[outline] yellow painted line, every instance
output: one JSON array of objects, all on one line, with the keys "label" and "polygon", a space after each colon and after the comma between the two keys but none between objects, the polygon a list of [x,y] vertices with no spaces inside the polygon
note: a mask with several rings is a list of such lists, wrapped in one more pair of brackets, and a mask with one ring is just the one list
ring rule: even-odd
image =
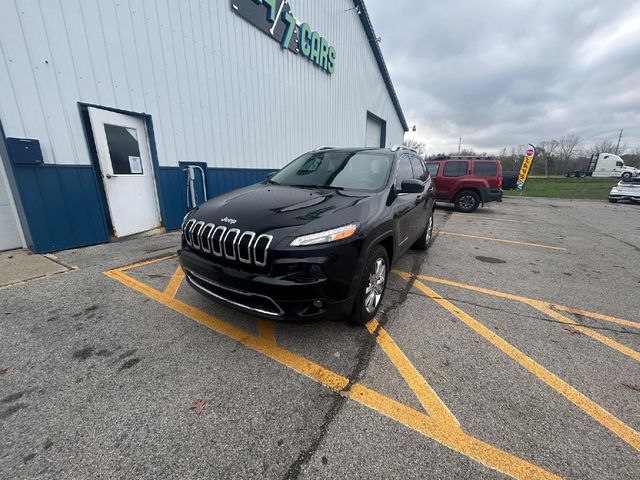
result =
[{"label": "yellow painted line", "polygon": [[[640,322],[636,322],[598,313],[573,308],[529,298],[523,296],[492,290],[481,287],[439,278],[423,275],[418,275],[418,278],[430,282],[437,283],[468,290],[489,295],[516,301],[531,305],[534,304],[540,304],[545,305],[552,309],[555,309],[586,316],[592,318],[623,325],[634,328],[640,328]],[[394,271],[399,275],[410,275],[406,272]]]},{"label": "yellow painted line", "polygon": [[563,323],[570,325],[582,333],[627,356],[639,362],[640,362],[640,353],[630,348],[575,321],[550,308],[542,302],[532,302],[531,306],[551,317]]},{"label": "yellow painted line", "polygon": [[157,263],[170,259],[177,257],[176,253],[170,255],[161,257],[153,259],[143,261],[122,267],[112,270],[113,271],[126,271]]},{"label": "yellow painted line", "polygon": [[374,319],[366,324],[366,327],[371,334],[376,334],[377,329],[376,341],[394,365],[405,381],[412,390],[430,417],[436,417],[437,421],[446,424],[452,423],[459,426],[459,422],[456,418],[432,388],[428,384],[424,378],[419,372],[389,335],[384,328],[380,327],[377,321]]},{"label": "yellow painted line", "polygon": [[548,249],[560,251],[566,251],[566,248],[533,243],[511,240],[492,237],[488,237],[473,235],[459,233],[455,232],[439,231],[439,234],[458,237],[484,240],[493,241],[504,243],[521,245],[526,246],[538,248]]},{"label": "yellow painted line", "polygon": [[480,219],[483,220],[489,220],[493,221],[513,223],[520,224],[531,224],[536,223],[531,221],[517,220],[508,219],[500,218],[495,218],[491,216],[484,214],[472,213],[474,214],[454,213],[454,216],[460,218],[464,217],[470,220]]},{"label": "yellow painted line", "polygon": [[640,322],[636,322],[615,317],[585,310],[573,308],[555,304],[550,304],[550,308],[567,312],[596,319],[614,323],[634,328],[640,328]]},{"label": "yellow painted line", "polygon": [[560,479],[561,477],[464,433],[456,424],[448,422],[439,422],[427,415],[357,383],[350,385],[347,378],[303,357],[275,345],[267,339],[253,335],[177,299],[168,297],[161,292],[123,273],[123,268],[105,272],[109,277],[175,311],[229,338],[238,342],[311,379],[336,392],[342,393],[351,399],[376,411],[442,444],[455,451],[467,456],[492,469],[517,479]]},{"label": "yellow painted line", "polygon": [[388,397],[359,384],[354,384],[348,393],[349,398],[374,410],[420,433],[433,439],[455,451],[467,456],[488,467],[516,479],[561,479],[561,477],[519,458],[467,434],[461,429],[454,425],[434,425],[430,417]]},{"label": "yellow painted line", "polygon": [[258,327],[259,337],[265,341],[270,343],[275,346],[276,344],[274,325],[273,320],[264,319],[260,318],[257,322]]},{"label": "yellow painted line", "polygon": [[[419,281],[415,281],[414,286],[420,290],[424,295],[432,299],[442,307],[448,311],[461,321],[531,373],[563,396],[599,423],[640,452],[640,435],[633,429],[621,421],[580,392],[546,369],[473,318],[442,297],[433,290]],[[405,273],[398,273],[403,278],[408,281],[411,277]]]},{"label": "yellow painted line", "polygon": [[172,298],[176,296],[178,290],[185,276],[184,272],[181,266],[178,266],[175,271],[169,283],[163,292],[165,296]]}]

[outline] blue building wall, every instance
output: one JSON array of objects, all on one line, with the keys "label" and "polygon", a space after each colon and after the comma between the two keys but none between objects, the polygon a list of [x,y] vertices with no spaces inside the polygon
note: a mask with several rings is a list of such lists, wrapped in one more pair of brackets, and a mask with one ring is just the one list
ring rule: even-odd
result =
[{"label": "blue building wall", "polygon": [[110,239],[105,214],[93,166],[63,165],[52,165],[26,166],[13,164],[13,172],[30,234],[30,247],[36,254],[106,242]]}]

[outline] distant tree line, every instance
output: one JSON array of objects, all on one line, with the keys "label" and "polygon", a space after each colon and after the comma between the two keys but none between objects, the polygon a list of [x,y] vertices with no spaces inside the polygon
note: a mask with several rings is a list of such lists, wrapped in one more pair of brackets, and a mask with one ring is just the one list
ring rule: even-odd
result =
[{"label": "distant tree line", "polygon": [[[532,166],[531,175],[561,175],[566,171],[586,169],[593,153],[615,153],[617,142],[604,140],[587,146],[582,138],[576,135],[567,135],[556,139],[540,141],[536,147],[536,156]],[[525,153],[526,145],[521,145],[502,148],[498,155],[494,155],[467,149],[463,149],[460,153],[454,152],[426,155],[428,147],[425,143],[414,140],[407,140],[406,144],[428,159],[452,155],[477,156],[485,156],[497,158],[501,161],[504,171],[518,171]],[[631,149],[622,143],[618,148],[618,155],[622,157],[626,164],[640,168],[640,148]]]}]

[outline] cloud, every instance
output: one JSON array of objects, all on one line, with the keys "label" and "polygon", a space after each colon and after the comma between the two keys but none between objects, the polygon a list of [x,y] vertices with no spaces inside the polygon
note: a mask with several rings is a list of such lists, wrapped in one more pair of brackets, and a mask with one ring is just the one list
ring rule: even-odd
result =
[{"label": "cloud", "polygon": [[377,35],[383,38],[381,46],[408,123],[417,125],[418,131],[410,136],[427,142],[430,152],[452,151],[457,148],[458,137],[463,136],[463,146],[494,153],[502,147],[557,138],[570,133],[580,135],[589,144],[605,139],[616,139],[621,127],[625,131],[623,141],[633,148],[640,147],[640,6],[633,0],[606,2],[599,0],[575,0],[560,2],[542,2],[530,0],[507,0],[488,2],[472,0],[452,0],[448,2],[417,2],[413,0],[367,0],[367,6]]}]

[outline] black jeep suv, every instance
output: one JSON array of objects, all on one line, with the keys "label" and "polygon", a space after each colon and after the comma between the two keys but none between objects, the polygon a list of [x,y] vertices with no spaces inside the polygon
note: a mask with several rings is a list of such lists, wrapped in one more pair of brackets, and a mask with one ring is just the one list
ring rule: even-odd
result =
[{"label": "black jeep suv", "polygon": [[414,151],[401,147],[388,149],[322,148],[299,157],[263,182],[225,194],[207,202],[186,215],[183,223],[182,248],[177,252],[188,283],[199,292],[235,307],[264,317],[292,320],[347,317],[359,324],[372,319],[380,306],[391,264],[411,247],[427,249],[433,230],[434,186],[423,162]]}]

